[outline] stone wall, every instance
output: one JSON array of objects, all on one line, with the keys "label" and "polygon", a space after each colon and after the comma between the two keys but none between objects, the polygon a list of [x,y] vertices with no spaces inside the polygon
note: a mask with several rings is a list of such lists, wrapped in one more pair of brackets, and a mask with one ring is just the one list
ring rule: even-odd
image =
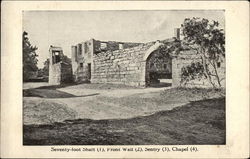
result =
[{"label": "stone wall", "polygon": [[57,64],[50,65],[49,70],[49,84],[52,85],[59,85],[61,82],[61,64],[59,63],[55,63]]},{"label": "stone wall", "polygon": [[94,53],[98,53],[106,51],[113,51],[118,50],[125,49],[138,46],[139,45],[143,43],[135,43],[123,42],[109,41],[105,41],[93,40],[94,48]]},{"label": "stone wall", "polygon": [[123,42],[107,41],[101,41],[93,39],[90,39],[90,40],[80,43],[74,46],[72,46],[72,66],[74,81],[79,82],[85,82],[90,81],[91,77],[91,75],[94,69],[93,64],[93,56],[94,54],[98,54],[102,52],[112,51],[124,49],[134,47],[140,45],[140,43],[127,43]]},{"label": "stone wall", "polygon": [[72,82],[72,66],[70,64],[62,63],[61,64],[61,81],[59,82],[64,83],[68,83]]},{"label": "stone wall", "polygon": [[76,55],[77,51],[77,47],[75,46],[71,46],[71,56],[72,66],[72,70],[73,76],[72,77],[73,81],[76,81],[77,77],[77,71],[78,65],[77,60],[76,56],[77,57]]},{"label": "stone wall", "polygon": [[[185,50],[187,51],[182,51],[178,57],[174,57],[172,61],[172,86],[175,87],[212,87],[211,82],[210,84],[209,80],[204,77],[198,80],[199,79],[192,80],[188,82],[184,85],[183,81],[182,83],[181,80],[181,73],[182,68],[189,65],[193,62],[202,62],[201,58],[196,53],[194,50]],[[225,78],[225,61],[222,60],[220,64],[221,65],[218,69],[218,73],[220,77]],[[222,87],[225,87],[225,80],[223,80],[221,81]],[[212,81],[214,82],[216,81],[215,77],[212,77]]]},{"label": "stone wall", "polygon": [[74,81],[79,82],[83,82],[90,81],[89,66],[92,62],[92,57],[94,50],[94,39],[91,39],[91,40],[83,42],[71,47],[72,49],[72,65],[73,77]]},{"label": "stone wall", "polygon": [[[61,47],[57,47],[51,46],[49,50],[50,54],[49,63],[49,84],[52,85],[58,85],[62,83],[72,82],[72,68],[75,68],[70,64],[64,63],[63,60],[64,54],[63,56],[63,51]],[[73,64],[73,59],[72,62]]]},{"label": "stone wall", "polygon": [[138,86],[144,87],[146,83],[145,78],[146,61],[144,58],[145,54],[147,51],[154,43],[148,43],[146,44],[142,44],[136,47],[124,49],[113,51],[101,52],[97,54],[94,54],[93,59],[93,68],[91,82],[94,83],[118,83],[127,85]]},{"label": "stone wall", "polygon": [[[75,81],[91,81],[91,83],[116,83],[135,86],[144,87],[153,81],[158,81],[163,78],[172,78],[172,86],[177,87],[181,86],[186,87],[207,87],[212,85],[205,79],[188,81],[185,86],[181,81],[181,72],[182,68],[190,64],[201,60],[197,55],[195,51],[187,48],[176,57],[164,56],[160,57],[162,54],[160,45],[171,45],[172,42],[176,42],[174,38],[161,41],[152,42],[143,44],[135,43],[123,43],[122,47],[125,49],[120,49],[121,42],[105,42],[92,39],[76,45],[77,46],[72,46],[72,64]],[[218,72],[220,76],[225,77],[225,62],[221,62]],[[224,79],[222,85],[226,84]],[[155,80],[153,79],[156,74]]]},{"label": "stone wall", "polygon": [[62,63],[63,62],[59,62],[59,63],[54,64],[49,67],[49,84],[52,85],[59,85],[59,84],[72,82],[72,69],[71,65]]},{"label": "stone wall", "polygon": [[60,61],[62,60],[63,52],[62,48],[60,47],[50,46],[49,51],[49,57],[50,55],[49,60],[49,84],[52,85],[56,85],[60,84],[61,80],[61,66]]}]

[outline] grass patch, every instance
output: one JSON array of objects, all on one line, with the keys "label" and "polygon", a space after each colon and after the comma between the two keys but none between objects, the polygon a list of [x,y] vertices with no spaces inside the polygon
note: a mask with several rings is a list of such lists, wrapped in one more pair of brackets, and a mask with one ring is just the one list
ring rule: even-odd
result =
[{"label": "grass patch", "polygon": [[217,144],[225,144],[225,98],[218,98],[216,99],[210,99],[195,101],[181,107],[174,108],[173,110],[167,111],[162,111],[149,116],[143,116],[129,119],[99,120],[82,119],[76,120],[67,120],[61,123],[56,123],[49,125],[24,125],[24,129],[23,144],[26,145],[173,145],[186,144],[190,145],[195,144]]},{"label": "grass patch", "polygon": [[171,100],[186,101],[194,101],[206,99],[219,98],[225,97],[225,89],[221,89],[205,88],[185,88],[179,87],[181,88],[175,88],[164,90],[161,94],[161,96],[167,100]]},{"label": "grass patch", "polygon": [[23,120],[24,124],[30,124],[35,122],[37,124],[48,123],[52,124],[55,122],[60,122],[65,120],[66,119],[75,119],[75,118],[77,114],[75,111],[66,106],[66,105],[55,102],[41,100],[39,101],[24,101],[24,105],[23,110],[24,118]]}]

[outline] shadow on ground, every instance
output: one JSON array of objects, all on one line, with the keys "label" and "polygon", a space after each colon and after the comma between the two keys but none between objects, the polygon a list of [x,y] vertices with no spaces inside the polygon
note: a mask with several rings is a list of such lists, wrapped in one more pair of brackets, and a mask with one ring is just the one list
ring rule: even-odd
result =
[{"label": "shadow on ground", "polygon": [[55,90],[61,88],[65,88],[65,87],[78,85],[78,83],[63,83],[65,84],[55,85],[49,85],[37,87],[36,89],[44,89]]},{"label": "shadow on ground", "polygon": [[83,119],[73,120],[67,120],[62,123],[55,123],[51,125],[24,125],[23,130],[24,135],[23,140],[23,145],[187,145],[198,144],[215,145],[225,144],[225,98],[218,98],[214,99],[195,101],[183,106],[175,108],[169,111],[161,111],[152,115],[126,119],[98,120]]},{"label": "shadow on ground", "polygon": [[46,86],[46,88],[40,88],[28,89],[24,89],[23,92],[23,97],[33,97],[50,98],[69,98],[78,97],[82,97],[95,96],[100,94],[98,93],[88,94],[86,95],[78,96],[68,93],[54,89],[54,87],[53,87],[50,89],[49,90]]},{"label": "shadow on ground", "polygon": [[171,87],[172,85],[172,83],[169,83],[162,82],[158,83],[152,83],[148,86],[151,87],[156,88],[167,87]]}]

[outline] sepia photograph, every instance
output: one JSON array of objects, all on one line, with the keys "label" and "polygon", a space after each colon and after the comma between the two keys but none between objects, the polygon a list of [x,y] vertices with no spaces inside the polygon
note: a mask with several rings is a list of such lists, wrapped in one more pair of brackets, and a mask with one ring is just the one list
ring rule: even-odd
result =
[{"label": "sepia photograph", "polygon": [[1,2],[1,134],[0,139],[1,145],[0,158],[249,158],[249,31],[249,3],[245,1],[7,1]]},{"label": "sepia photograph", "polygon": [[61,11],[32,10],[22,12],[22,55],[23,99],[22,103],[23,145],[30,146],[39,145],[43,146],[54,145],[226,145],[226,104],[225,100],[226,90],[225,10],[135,10]]}]

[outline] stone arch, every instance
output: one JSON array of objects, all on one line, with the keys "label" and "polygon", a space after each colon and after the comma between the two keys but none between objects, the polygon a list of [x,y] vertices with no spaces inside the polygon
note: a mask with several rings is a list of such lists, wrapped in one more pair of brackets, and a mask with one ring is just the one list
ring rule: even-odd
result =
[{"label": "stone arch", "polygon": [[147,50],[143,58],[143,62],[144,60],[145,62],[150,55],[151,54],[158,49],[159,49],[160,46],[165,45],[162,43],[159,42],[161,41],[157,41],[156,43]]},{"label": "stone arch", "polygon": [[144,76],[145,84],[146,87],[150,85],[152,83],[157,82],[155,83],[159,82],[159,78],[167,78],[167,76],[171,76],[172,74],[172,60],[170,56],[166,57],[161,54],[160,46],[164,45],[164,44],[157,41],[156,43],[147,50],[143,58],[143,59],[145,62],[145,72]]}]

